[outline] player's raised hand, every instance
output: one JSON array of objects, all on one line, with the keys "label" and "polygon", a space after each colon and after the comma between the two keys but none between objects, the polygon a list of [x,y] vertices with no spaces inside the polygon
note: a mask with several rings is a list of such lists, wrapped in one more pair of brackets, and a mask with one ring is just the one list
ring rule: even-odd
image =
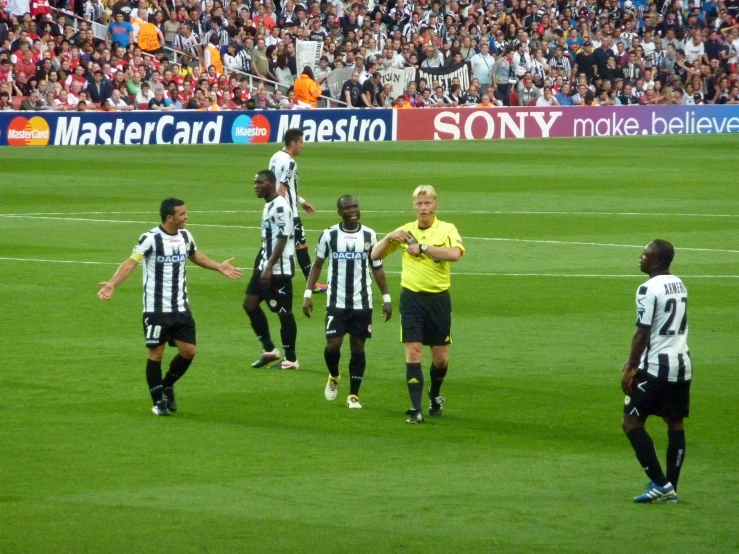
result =
[{"label": "player's raised hand", "polygon": [[304,201],[302,205],[304,210],[308,213],[308,214],[313,215],[317,212],[316,211],[314,207],[310,202]]},{"label": "player's raised hand", "polygon": [[111,283],[107,282],[100,282],[98,286],[102,287],[98,292],[99,298],[103,300],[110,300],[112,296],[115,289]]},{"label": "player's raised hand", "polygon": [[240,279],[243,275],[243,271],[240,269],[232,266],[231,262],[235,259],[232,257],[225,261],[220,264],[219,272],[225,276],[230,279],[236,280]]},{"label": "player's raised hand", "polygon": [[311,298],[304,298],[302,308],[302,310],[305,316],[309,318],[311,317],[313,310],[313,303]]}]

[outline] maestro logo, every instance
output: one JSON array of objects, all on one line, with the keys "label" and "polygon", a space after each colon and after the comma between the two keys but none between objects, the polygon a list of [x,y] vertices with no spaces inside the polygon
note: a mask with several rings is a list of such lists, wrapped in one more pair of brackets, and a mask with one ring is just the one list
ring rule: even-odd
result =
[{"label": "maestro logo", "polygon": [[7,133],[8,146],[44,146],[48,144],[50,139],[50,129],[46,120],[40,117],[36,116],[29,119],[22,117],[16,117],[10,122]]},{"label": "maestro logo", "polygon": [[252,118],[246,115],[241,115],[235,119],[232,127],[231,134],[233,143],[241,144],[256,143],[265,143],[269,141],[271,128],[268,119],[262,115],[257,115]]}]

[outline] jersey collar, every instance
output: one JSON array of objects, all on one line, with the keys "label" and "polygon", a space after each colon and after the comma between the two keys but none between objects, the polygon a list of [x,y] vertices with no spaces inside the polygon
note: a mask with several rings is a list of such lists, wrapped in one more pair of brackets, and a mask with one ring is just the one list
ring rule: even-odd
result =
[{"label": "jersey collar", "polygon": [[348,230],[343,227],[343,223],[338,224],[340,231],[347,233],[354,233],[358,232],[362,229],[362,225],[361,223],[357,224],[359,225],[357,229],[353,230]]},{"label": "jersey collar", "polygon": [[435,229],[438,225],[439,219],[435,216],[434,215],[434,220],[432,224],[432,225],[427,228],[422,230],[420,227],[419,221],[417,220],[416,219],[415,226],[419,231],[427,231]]}]

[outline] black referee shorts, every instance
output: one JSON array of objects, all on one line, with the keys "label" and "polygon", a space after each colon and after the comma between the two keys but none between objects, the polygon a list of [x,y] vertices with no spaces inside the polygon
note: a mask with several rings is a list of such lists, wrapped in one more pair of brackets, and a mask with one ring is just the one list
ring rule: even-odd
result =
[{"label": "black referee shorts", "polygon": [[163,344],[168,344],[175,347],[175,340],[189,344],[196,345],[196,329],[195,322],[190,312],[159,313],[157,312],[145,312],[143,315],[143,329],[147,348],[156,348]]},{"label": "black referee shorts", "polygon": [[626,397],[623,413],[643,418],[653,415],[673,420],[687,418],[689,414],[691,381],[677,382],[670,382],[653,376],[645,371],[639,370],[632,381],[632,394]]},{"label": "black referee shorts", "polygon": [[418,342],[428,346],[437,346],[448,345],[452,343],[451,323],[451,299],[448,291],[437,293],[416,292],[402,288],[400,298],[401,334],[401,343]]}]

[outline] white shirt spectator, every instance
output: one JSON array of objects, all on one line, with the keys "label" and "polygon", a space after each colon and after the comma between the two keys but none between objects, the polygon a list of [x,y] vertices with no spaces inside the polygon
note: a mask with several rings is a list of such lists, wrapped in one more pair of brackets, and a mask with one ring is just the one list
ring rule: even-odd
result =
[{"label": "white shirt spectator", "polygon": [[138,94],[136,96],[135,101],[137,105],[146,103],[147,104],[148,104],[150,100],[154,98],[154,93],[150,90],[148,91],[146,95],[144,95],[142,90],[140,90]]},{"label": "white shirt spectator", "polygon": [[693,61],[701,59],[705,52],[704,44],[701,41],[697,46],[692,40],[684,45],[685,57],[686,61],[691,65]]},{"label": "white shirt spectator", "polygon": [[476,54],[470,59],[470,63],[472,71],[472,78],[477,78],[481,84],[487,85],[492,83],[492,72],[495,61],[494,57],[489,54],[483,54],[481,52]]},{"label": "white shirt spectator", "polygon": [[111,106],[117,110],[128,110],[129,108],[128,104],[121,98],[119,96],[119,98],[117,102],[111,97],[111,98],[107,99]]}]

